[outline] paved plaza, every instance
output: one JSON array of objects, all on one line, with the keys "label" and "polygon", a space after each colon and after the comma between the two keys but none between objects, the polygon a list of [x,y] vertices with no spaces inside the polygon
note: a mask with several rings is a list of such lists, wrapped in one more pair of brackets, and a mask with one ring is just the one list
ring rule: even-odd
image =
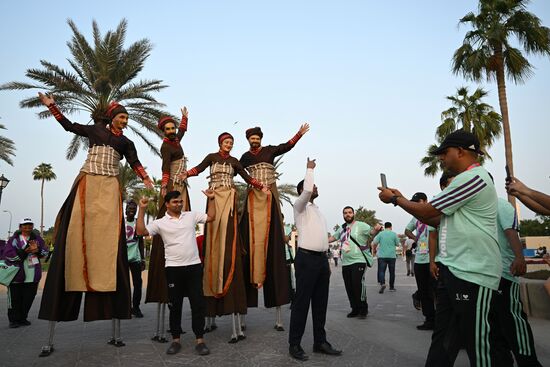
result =
[{"label": "paved plaza", "polygon": [[[155,327],[156,304],[148,304],[141,306],[145,318],[122,321],[122,335],[126,346],[117,348],[107,344],[111,330],[111,321],[59,323],[56,330],[55,352],[47,358],[38,357],[42,345],[47,339],[47,321],[36,320],[40,299],[40,292],[35,301],[29,319],[33,325],[14,329],[8,329],[6,292],[1,292],[0,297],[0,366],[12,367],[21,366],[91,366],[193,366],[294,366],[303,364],[289,357],[287,340],[290,311],[288,306],[283,307],[286,332],[274,331],[275,311],[262,308],[250,309],[246,319],[246,339],[235,344],[228,344],[231,332],[230,317],[217,318],[218,329],[204,336],[212,354],[201,358],[194,353],[189,304],[185,302],[182,327],[187,333],[182,336],[183,351],[173,357],[165,354],[168,344],[161,344],[151,341]],[[345,318],[349,308],[340,269],[333,267],[326,327],[328,339],[334,346],[343,350],[343,356],[333,357],[312,353],[312,340],[311,319],[308,323],[302,345],[311,358],[303,365],[312,366],[423,366],[430,342],[430,332],[416,330],[415,326],[424,321],[421,312],[412,308],[411,295],[416,288],[414,279],[405,275],[405,263],[399,259],[397,263],[396,292],[379,294],[376,282],[376,267],[369,269],[367,274],[369,314],[366,320]],[[550,320],[531,319],[539,359],[544,366],[550,366]],[[455,366],[468,366],[466,354],[462,350]]]}]

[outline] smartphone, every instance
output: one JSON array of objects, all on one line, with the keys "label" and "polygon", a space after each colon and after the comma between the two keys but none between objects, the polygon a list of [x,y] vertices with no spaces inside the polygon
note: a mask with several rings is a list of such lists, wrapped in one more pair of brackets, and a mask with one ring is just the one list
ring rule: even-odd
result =
[{"label": "smartphone", "polygon": [[511,173],[508,165],[505,166],[506,174],[506,180],[507,182],[511,181]]},{"label": "smartphone", "polygon": [[381,173],[380,176],[381,180],[381,184],[383,188],[387,188],[388,186],[387,187],[386,175],[383,173]]}]

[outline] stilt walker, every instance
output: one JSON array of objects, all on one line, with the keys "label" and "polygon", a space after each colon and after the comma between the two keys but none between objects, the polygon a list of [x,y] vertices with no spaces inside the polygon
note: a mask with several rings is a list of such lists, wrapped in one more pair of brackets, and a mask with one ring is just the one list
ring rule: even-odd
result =
[{"label": "stilt walker", "polygon": [[68,120],[57,107],[52,97],[39,93],[39,98],[65,130],[88,139],[89,143],[88,156],[75,181],[68,197],[61,208],[56,220],[55,229],[55,246],[44,288],[38,318],[50,321],[50,330],[48,343],[43,347],[41,356],[47,356],[53,352],[54,327],[56,321],[72,321],[78,318],[83,293],[85,293],[84,308],[84,321],[105,320],[113,319],[114,324],[112,338],[117,346],[124,345],[120,336],[120,319],[130,319],[131,300],[125,229],[122,207],[121,189],[118,177],[119,163],[123,156],[148,188],[152,188],[153,184],[139,161],[134,144],[121,132],[128,124],[128,113],[122,105],[112,102],[106,112],[106,124],[81,125]]},{"label": "stilt walker", "polygon": [[310,129],[307,123],[302,125],[294,137],[287,142],[276,146],[261,146],[263,135],[260,127],[249,128],[245,133],[250,145],[250,150],[242,155],[240,162],[250,175],[270,190],[266,193],[253,187],[248,187],[247,198],[240,222],[240,227],[245,249],[247,254],[244,268],[247,289],[248,307],[258,307],[258,289],[263,288],[264,304],[266,308],[276,307],[276,319],[274,328],[279,331],[284,331],[281,312],[281,306],[290,303],[290,292],[285,249],[286,239],[281,212],[281,205],[276,183],[278,175],[274,166],[274,159],[292,149],[300,138]]},{"label": "stilt walker", "polygon": [[209,188],[215,191],[215,200],[209,200],[207,205],[216,205],[217,215],[215,221],[205,224],[205,250],[203,288],[207,303],[207,317],[212,317],[232,314],[233,332],[229,343],[234,343],[245,338],[244,334],[241,329],[239,315],[247,313],[246,295],[242,270],[242,259],[243,251],[237,225],[237,193],[233,179],[236,172],[247,182],[260,190],[268,190],[262,184],[248,175],[237,159],[230,155],[234,140],[232,135],[228,133],[222,133],[217,140],[220,148],[218,152],[209,154],[200,164],[187,172],[185,177],[196,176],[210,166],[210,177]]},{"label": "stilt walker", "polygon": [[[176,122],[172,117],[168,116],[161,117],[158,122],[157,126],[164,134],[163,142],[161,146],[162,168],[162,172],[161,193],[159,201],[159,208],[157,219],[162,218],[166,212],[166,207],[164,203],[164,195],[168,192],[174,190],[181,192],[184,202],[183,211],[190,211],[190,204],[186,181],[180,179],[180,174],[186,171],[186,158],[181,144],[181,140],[187,130],[188,124],[188,109],[185,107],[181,109],[182,117],[178,128],[176,128]],[[160,236],[155,234],[152,243],[145,303],[154,302],[158,303],[155,334],[151,340],[163,343],[168,342],[165,330],[165,311],[168,300],[168,293],[165,272],[165,266],[164,245]]]}]

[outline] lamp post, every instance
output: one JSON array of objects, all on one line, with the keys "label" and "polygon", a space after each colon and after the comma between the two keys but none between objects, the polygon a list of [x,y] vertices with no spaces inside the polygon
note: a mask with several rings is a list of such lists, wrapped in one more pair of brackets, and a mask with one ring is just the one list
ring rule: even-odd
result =
[{"label": "lamp post", "polygon": [[3,190],[8,184],[10,182],[2,173],[2,176],[0,178],[0,202],[1,204],[1,199]]},{"label": "lamp post", "polygon": [[12,219],[12,215],[11,211],[7,210],[3,210],[3,212],[8,213],[10,216],[9,226],[8,233],[8,240],[11,236],[11,231]]}]

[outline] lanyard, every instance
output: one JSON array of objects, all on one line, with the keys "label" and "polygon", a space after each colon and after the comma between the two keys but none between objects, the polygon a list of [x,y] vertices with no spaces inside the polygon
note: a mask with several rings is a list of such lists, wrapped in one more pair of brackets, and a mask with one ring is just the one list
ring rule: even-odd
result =
[{"label": "lanyard", "polygon": [[480,165],[480,163],[475,163],[471,165],[465,170],[467,171],[472,169],[476,167],[479,167]]}]

